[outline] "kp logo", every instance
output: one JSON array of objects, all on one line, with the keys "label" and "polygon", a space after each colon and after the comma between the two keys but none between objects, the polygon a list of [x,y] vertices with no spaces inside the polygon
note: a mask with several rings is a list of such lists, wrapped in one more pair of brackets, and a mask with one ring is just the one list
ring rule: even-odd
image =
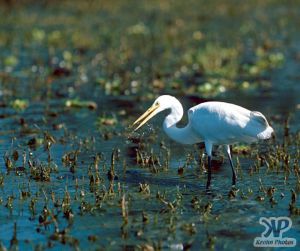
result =
[{"label": "kp logo", "polygon": [[256,247],[292,247],[296,246],[296,240],[295,238],[291,238],[283,237],[282,234],[288,231],[292,226],[292,222],[290,218],[288,217],[271,217],[269,218],[261,217],[259,221],[259,223],[265,227],[265,231],[261,234],[261,237],[256,237],[254,240],[253,245]]}]

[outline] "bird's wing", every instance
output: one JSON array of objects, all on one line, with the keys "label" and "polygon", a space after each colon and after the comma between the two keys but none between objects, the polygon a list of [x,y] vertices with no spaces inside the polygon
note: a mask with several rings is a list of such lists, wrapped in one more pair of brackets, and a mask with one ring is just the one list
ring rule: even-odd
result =
[{"label": "bird's wing", "polygon": [[242,107],[232,104],[220,102],[207,102],[191,108],[188,112],[190,123],[192,128],[197,135],[204,140],[208,140],[218,144],[230,144],[238,141],[247,142],[256,141],[258,133],[266,129],[266,120],[262,114],[258,112],[252,112]]}]

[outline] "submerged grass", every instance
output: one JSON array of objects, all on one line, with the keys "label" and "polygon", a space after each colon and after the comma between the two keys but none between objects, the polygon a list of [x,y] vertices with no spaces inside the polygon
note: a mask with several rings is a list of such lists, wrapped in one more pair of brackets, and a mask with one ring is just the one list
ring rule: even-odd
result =
[{"label": "submerged grass", "polygon": [[[232,1],[221,3],[217,1],[70,1],[30,3],[23,1],[1,1],[0,20],[0,137],[2,161],[0,167],[0,249],[60,249],[65,248],[101,250],[151,250],[170,249],[181,250],[253,248],[253,239],[261,235],[263,228],[258,224],[260,216],[290,216],[294,223],[288,235],[299,240],[299,165],[300,153],[298,75],[299,47],[298,24],[299,7],[296,2],[286,4],[275,0],[246,2],[241,6]],[[237,189],[230,188],[230,165],[219,148],[214,149],[213,195],[205,195],[206,165],[203,145],[184,147],[168,141],[157,126],[151,126],[140,134],[132,133],[129,126],[150,100],[162,92],[182,97],[185,107],[214,98],[241,104],[266,113],[277,134],[271,141],[247,146],[233,145],[238,177]]]}]

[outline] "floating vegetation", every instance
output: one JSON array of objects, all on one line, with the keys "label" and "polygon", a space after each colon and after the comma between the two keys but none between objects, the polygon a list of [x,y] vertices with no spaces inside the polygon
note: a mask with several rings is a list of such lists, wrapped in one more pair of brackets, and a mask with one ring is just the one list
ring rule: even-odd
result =
[{"label": "floating vegetation", "polygon": [[261,47],[257,48],[255,53],[256,59],[256,61],[252,64],[244,64],[242,68],[243,68],[244,72],[252,76],[260,76],[264,74],[268,70],[274,69],[282,66],[284,62],[284,57],[283,53],[279,52],[271,52],[264,48]]},{"label": "floating vegetation", "polygon": [[19,61],[14,55],[9,55],[11,56],[7,56],[4,60],[4,65],[8,67],[13,67],[17,65]]},{"label": "floating vegetation", "polygon": [[95,102],[91,101],[82,101],[78,99],[71,99],[73,100],[68,100],[65,102],[65,106],[69,108],[87,108],[92,110],[97,109],[97,104]]},{"label": "floating vegetation", "polygon": [[115,116],[111,116],[103,115],[105,116],[101,116],[97,118],[96,124],[100,126],[115,126],[118,122],[117,118]]},{"label": "floating vegetation", "polygon": [[11,100],[10,104],[13,109],[21,111],[22,110],[26,109],[29,105],[29,104],[28,100],[22,99],[16,99],[12,101]]}]

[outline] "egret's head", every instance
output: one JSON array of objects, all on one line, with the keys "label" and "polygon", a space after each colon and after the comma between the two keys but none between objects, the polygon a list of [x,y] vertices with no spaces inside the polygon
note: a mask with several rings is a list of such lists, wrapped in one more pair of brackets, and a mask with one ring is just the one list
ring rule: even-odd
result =
[{"label": "egret's head", "polygon": [[177,101],[178,102],[175,98],[169,95],[162,95],[157,98],[149,109],[134,122],[133,125],[135,125],[139,123],[135,130],[139,129],[142,126],[149,120],[157,114],[162,111],[167,109],[172,108],[172,104]]}]

